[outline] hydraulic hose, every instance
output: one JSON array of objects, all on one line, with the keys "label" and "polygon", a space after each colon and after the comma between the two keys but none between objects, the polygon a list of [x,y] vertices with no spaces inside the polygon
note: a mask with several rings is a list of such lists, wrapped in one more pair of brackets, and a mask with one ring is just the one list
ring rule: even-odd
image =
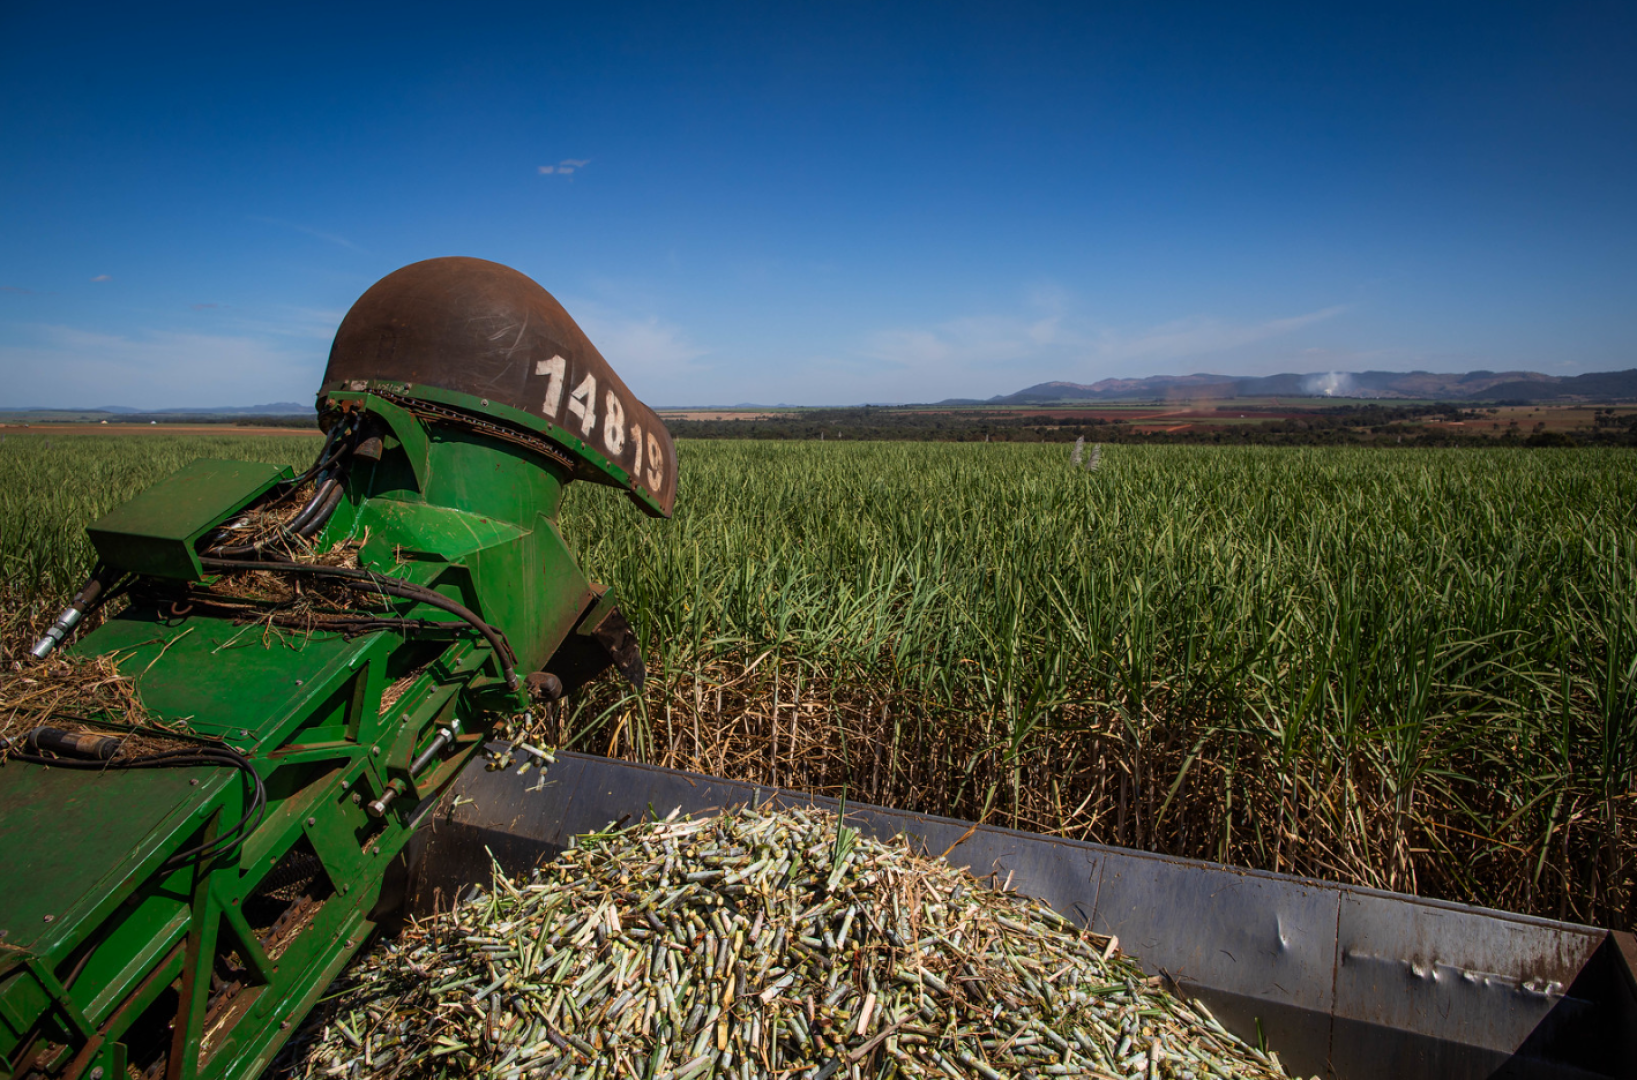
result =
[{"label": "hydraulic hose", "polygon": [[298,563],[279,560],[252,560],[201,558],[201,564],[206,569],[230,572],[272,570],[340,579],[355,588],[367,589],[423,603],[454,615],[467,622],[485,638],[494,650],[508,690],[516,691],[520,684],[515,669],[515,655],[503,633],[465,606],[425,587],[365,570]]},{"label": "hydraulic hose", "polygon": [[32,648],[31,655],[37,660],[43,660],[60,644],[85,615],[95,610],[110,594],[108,586],[115,576],[107,566],[99,565],[72,599],[70,604],[57,618],[45,634]]},{"label": "hydraulic hose", "polygon": [[333,491],[338,490],[340,485],[338,477],[332,475],[326,477],[317,484],[313,494],[303,508],[283,526],[285,532],[300,535],[300,530],[309,523],[320,510]]},{"label": "hydraulic hose", "polygon": [[[329,430],[319,453],[312,464],[305,471],[290,482],[292,489],[312,479],[329,465],[333,463],[331,452],[347,424],[337,421]],[[339,458],[339,450],[335,456]]]},{"label": "hydraulic hose", "polygon": [[307,501],[295,515],[278,527],[274,534],[251,543],[224,546],[220,544],[205,550],[211,556],[232,558],[258,554],[280,537],[307,538],[323,527],[343,497],[347,458],[353,448],[353,441],[359,430],[356,425],[344,420],[332,426],[318,457],[304,473],[287,484],[286,495],[310,480],[317,480],[314,490]]},{"label": "hydraulic hose", "polygon": [[340,502],[344,494],[344,488],[339,482],[335,483],[321,505],[310,519],[303,524],[287,526],[288,531],[294,536],[306,538],[320,530],[328,520]]}]

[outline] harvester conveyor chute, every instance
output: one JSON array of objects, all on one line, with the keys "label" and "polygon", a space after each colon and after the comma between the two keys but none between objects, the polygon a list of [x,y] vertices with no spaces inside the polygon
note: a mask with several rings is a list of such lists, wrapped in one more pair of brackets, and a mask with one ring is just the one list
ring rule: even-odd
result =
[{"label": "harvester conveyor chute", "polygon": [[[1628,934],[1392,893],[1093,844],[849,802],[846,823],[880,839],[902,834],[926,851],[1044,901],[1099,934],[1117,935],[1122,947],[1188,997],[1202,999],[1231,1031],[1250,1042],[1263,1037],[1294,1075],[1442,1080],[1512,1077],[1588,1078],[1637,1076],[1637,953]],[[543,775],[470,766],[436,805],[429,804],[410,848],[410,913],[446,908],[467,886],[490,881],[491,858],[509,873],[521,873],[566,847],[572,836],[651,813],[701,814],[732,805],[777,802],[838,808],[834,799],[575,753],[561,753]]]}]

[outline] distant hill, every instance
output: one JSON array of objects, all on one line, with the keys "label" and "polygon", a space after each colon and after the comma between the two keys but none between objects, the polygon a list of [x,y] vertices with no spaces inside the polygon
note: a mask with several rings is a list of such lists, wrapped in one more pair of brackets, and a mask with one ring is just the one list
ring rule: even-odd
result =
[{"label": "distant hill", "polygon": [[[1594,402],[1637,399],[1637,373],[1637,369],[1562,377],[1523,371],[1504,372],[1476,371],[1460,374],[1373,371],[1243,377],[1208,374],[1103,380],[1089,385],[1064,382],[1044,382],[1009,395],[996,396],[983,404],[1026,404],[1083,401],[1308,397],[1560,402]],[[947,404],[977,404],[962,398]]]}]

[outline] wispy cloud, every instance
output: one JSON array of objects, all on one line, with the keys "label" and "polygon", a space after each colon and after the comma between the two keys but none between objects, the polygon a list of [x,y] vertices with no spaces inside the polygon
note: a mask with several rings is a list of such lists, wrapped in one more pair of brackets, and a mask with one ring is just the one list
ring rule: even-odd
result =
[{"label": "wispy cloud", "polygon": [[289,305],[272,305],[256,314],[247,314],[244,310],[223,305],[223,311],[233,310],[232,320],[222,327],[223,331],[260,339],[293,338],[331,342],[346,312],[339,310],[306,308]]},{"label": "wispy cloud", "polygon": [[542,175],[570,175],[590,164],[592,159],[564,159],[555,165],[544,165],[538,166],[538,173]]},{"label": "wispy cloud", "polygon": [[326,351],[315,343],[286,343],[259,337],[160,331],[129,335],[91,332],[63,326],[13,327],[26,333],[28,343],[0,345],[0,385],[5,405],[97,405],[115,402],[145,408],[234,405],[307,400],[319,385]]},{"label": "wispy cloud", "polygon": [[875,359],[906,367],[932,363],[958,365],[1024,360],[1036,357],[1066,360],[1072,358],[1106,367],[1135,362],[1199,360],[1295,332],[1339,315],[1348,308],[1341,304],[1303,314],[1250,323],[1236,323],[1208,317],[1195,317],[1133,331],[1097,325],[1071,311],[1064,296],[1050,294],[1032,300],[1033,313],[966,316],[929,327],[894,328],[869,335],[862,351]]},{"label": "wispy cloud", "polygon": [[1285,335],[1332,318],[1348,310],[1348,305],[1335,305],[1309,313],[1252,323],[1234,323],[1207,317],[1200,317],[1182,320],[1129,335],[1108,331],[1101,333],[1095,347],[1097,355],[1112,361],[1148,360],[1183,360],[1207,357]]},{"label": "wispy cloud", "polygon": [[210,309],[214,309],[220,306],[216,303],[195,303],[190,305],[191,309],[196,311]]},{"label": "wispy cloud", "polygon": [[303,234],[349,250],[362,252],[364,250],[348,238],[307,225],[254,215],[249,220],[266,225]]},{"label": "wispy cloud", "polygon": [[32,295],[33,290],[27,288],[12,286],[0,286],[0,292],[12,293],[17,294]]},{"label": "wispy cloud", "polygon": [[636,316],[581,299],[573,304],[576,319],[599,350],[626,380],[647,376],[670,376],[678,373],[709,352],[691,341],[683,327],[653,315]]},{"label": "wispy cloud", "polygon": [[112,280],[111,275],[105,274],[101,274],[89,279],[94,283],[106,282]]},{"label": "wispy cloud", "polygon": [[1068,292],[1050,283],[1030,288],[1013,311],[968,315],[936,324],[887,328],[866,336],[858,351],[875,363],[875,370],[859,389],[884,397],[918,400],[931,396],[987,396],[1045,380],[1093,381],[1098,378],[1187,372],[1197,366],[1253,367],[1257,359],[1244,351],[1328,321],[1348,310],[1345,304],[1257,321],[1236,321],[1201,315],[1146,327],[1114,327],[1083,313]]}]

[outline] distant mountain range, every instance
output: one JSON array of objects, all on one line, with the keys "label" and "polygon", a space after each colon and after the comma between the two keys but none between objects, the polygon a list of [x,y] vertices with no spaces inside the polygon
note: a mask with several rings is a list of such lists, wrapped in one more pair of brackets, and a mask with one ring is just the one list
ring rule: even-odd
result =
[{"label": "distant mountain range", "polygon": [[1462,374],[1369,371],[1248,377],[1207,374],[1104,380],[1088,385],[1066,382],[1048,382],[986,400],[952,399],[944,404],[1025,404],[1094,401],[1306,397],[1561,402],[1593,402],[1637,399],[1637,373],[1637,369],[1561,377],[1526,371],[1499,372],[1475,371]]}]

